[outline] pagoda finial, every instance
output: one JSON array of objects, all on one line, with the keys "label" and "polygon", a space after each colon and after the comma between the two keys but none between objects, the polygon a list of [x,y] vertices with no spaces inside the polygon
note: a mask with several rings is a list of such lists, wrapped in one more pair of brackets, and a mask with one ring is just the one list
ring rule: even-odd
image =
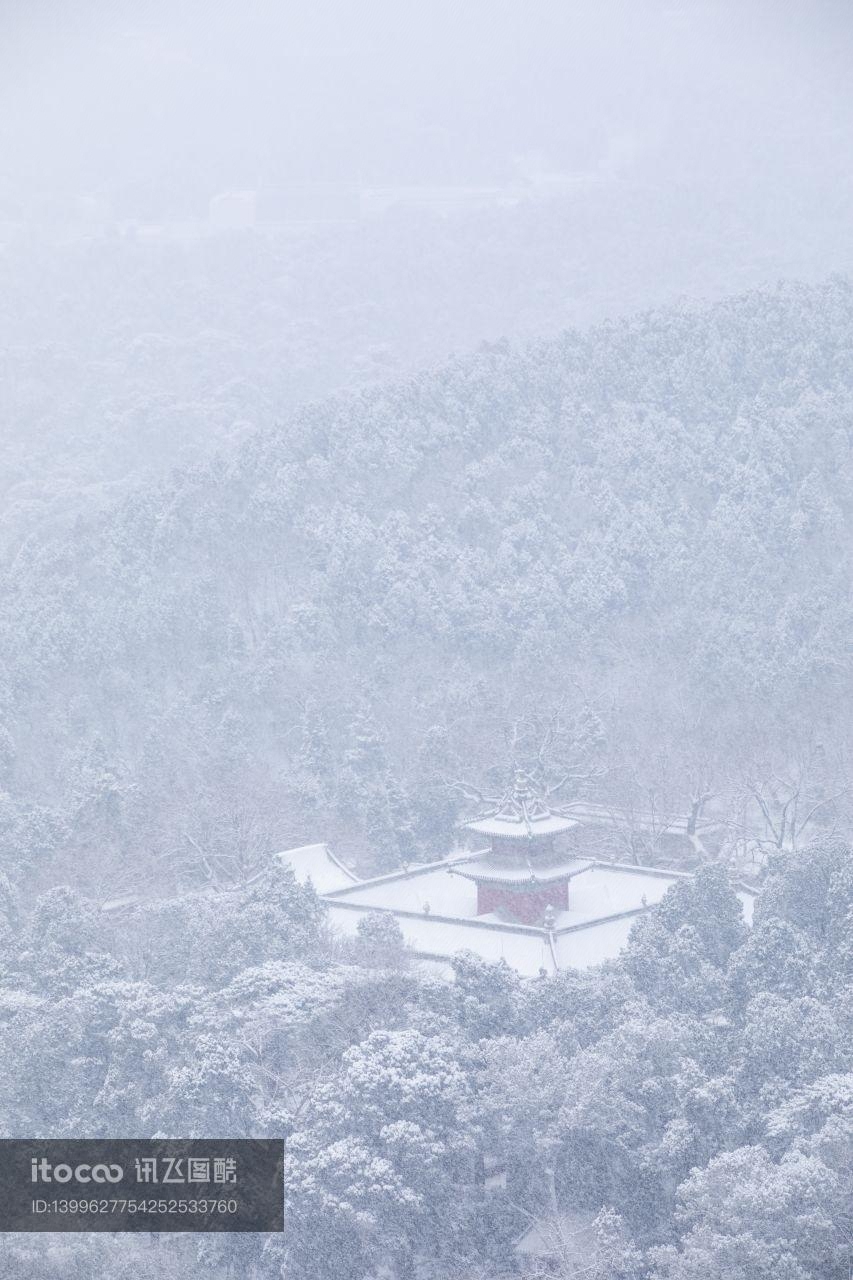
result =
[{"label": "pagoda finial", "polygon": [[531,841],[544,836],[550,837],[575,825],[574,819],[547,804],[541,790],[530,773],[516,763],[509,786],[500,797],[483,797],[483,805],[478,816],[461,824],[467,829],[496,837],[521,838]]}]

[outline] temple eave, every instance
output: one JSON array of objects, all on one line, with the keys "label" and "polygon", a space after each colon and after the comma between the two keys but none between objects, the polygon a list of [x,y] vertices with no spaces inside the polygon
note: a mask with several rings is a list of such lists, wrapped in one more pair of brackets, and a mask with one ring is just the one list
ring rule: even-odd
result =
[{"label": "temple eave", "polygon": [[503,885],[511,888],[540,887],[567,882],[572,878],[591,868],[594,864],[592,860],[567,863],[556,866],[545,866],[527,865],[520,867],[480,864],[458,865],[452,868],[452,873],[476,883]]},{"label": "temple eave", "polygon": [[556,874],[540,875],[533,872],[522,873],[510,876],[498,873],[490,874],[486,872],[469,872],[454,868],[454,873],[475,883],[484,883],[500,885],[511,888],[532,888],[567,882],[578,872],[567,871]]},{"label": "temple eave", "polygon": [[500,839],[529,841],[562,834],[580,825],[577,819],[559,818],[552,815],[547,818],[529,822],[507,820],[490,817],[468,821],[460,824],[461,829]]}]

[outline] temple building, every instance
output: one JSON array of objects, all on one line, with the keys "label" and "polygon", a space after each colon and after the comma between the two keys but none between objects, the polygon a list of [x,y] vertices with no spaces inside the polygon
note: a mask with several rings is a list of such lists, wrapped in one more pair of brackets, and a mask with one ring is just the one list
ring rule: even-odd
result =
[{"label": "temple building", "polygon": [[557,849],[556,840],[579,826],[577,820],[550,809],[536,792],[525,775],[518,773],[512,790],[499,800],[496,811],[463,823],[463,830],[489,839],[489,848],[465,861],[454,872],[475,884],[477,889],[476,912],[477,917],[495,915],[529,925],[540,925],[569,909],[569,885],[572,878],[589,869],[591,861]]},{"label": "temple building", "polygon": [[[344,933],[355,934],[360,919],[369,912],[386,911],[394,915],[410,948],[423,959],[444,962],[464,948],[493,961],[503,959],[525,976],[591,966],[619,954],[636,919],[656,905],[671,885],[688,873],[596,859],[595,827],[607,823],[607,813],[590,805],[553,808],[527,775],[518,772],[506,794],[485,802],[483,811],[459,826],[462,833],[481,847],[367,880],[359,880],[323,843],[288,851],[277,856],[302,881],[310,880],[327,905],[329,922]],[[754,891],[743,885],[738,891],[748,920],[751,916]]]}]

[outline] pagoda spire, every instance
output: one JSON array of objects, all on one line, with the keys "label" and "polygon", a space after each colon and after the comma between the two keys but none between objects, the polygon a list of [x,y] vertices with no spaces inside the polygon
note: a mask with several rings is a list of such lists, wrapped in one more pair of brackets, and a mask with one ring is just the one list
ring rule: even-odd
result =
[{"label": "pagoda spire", "polygon": [[501,839],[525,839],[532,841],[552,837],[577,825],[577,819],[558,807],[547,805],[545,795],[530,774],[516,767],[512,783],[502,795],[489,797],[476,793],[481,803],[481,813],[461,824],[463,829]]}]

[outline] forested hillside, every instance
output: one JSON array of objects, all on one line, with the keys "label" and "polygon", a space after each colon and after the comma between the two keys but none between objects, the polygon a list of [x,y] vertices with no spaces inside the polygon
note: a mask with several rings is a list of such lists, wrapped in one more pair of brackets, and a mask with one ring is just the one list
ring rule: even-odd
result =
[{"label": "forested hillside", "polygon": [[[853,1280],[853,93],[851,1],[487,0],[61,4],[0,3],[0,1228],[0,1280]],[[252,1161],[245,1138],[264,1142],[266,1171]]]},{"label": "forested hillside", "polygon": [[747,795],[787,810],[788,838],[794,809],[829,828],[846,823],[850,678],[853,371],[853,288],[835,279],[819,287],[789,285],[715,304],[658,311],[518,348],[500,342],[411,378],[278,415],[272,403],[238,446],[143,485],[52,530],[43,524],[7,557],[2,580],[2,863],[12,880],[45,886],[65,881],[105,897],[132,883],[159,892],[204,879],[241,880],[284,843],[331,838],[339,852],[375,866],[447,851],[456,814],[447,780],[484,777],[510,763],[512,728],[522,722],[530,740],[549,719],[596,780],[585,788],[626,813],[650,803],[687,809],[698,788],[734,823]]},{"label": "forested hillside", "polygon": [[113,501],[122,489],[217,448],[230,451],[255,430],[288,418],[301,403],[398,379],[486,341],[536,339],[687,296],[715,299],[786,278],[821,280],[831,269],[853,270],[847,234],[853,194],[834,171],[830,190],[805,172],[797,202],[738,184],[725,199],[701,170],[679,188],[654,170],[635,176],[591,172],[569,187],[509,189],[503,203],[441,217],[422,207],[401,207],[353,222],[308,224],[216,234],[200,218],[188,227],[76,220],[73,199],[56,211],[57,222],[7,229],[0,206],[0,555],[16,551],[22,540],[45,524],[60,526],[79,510]]}]

